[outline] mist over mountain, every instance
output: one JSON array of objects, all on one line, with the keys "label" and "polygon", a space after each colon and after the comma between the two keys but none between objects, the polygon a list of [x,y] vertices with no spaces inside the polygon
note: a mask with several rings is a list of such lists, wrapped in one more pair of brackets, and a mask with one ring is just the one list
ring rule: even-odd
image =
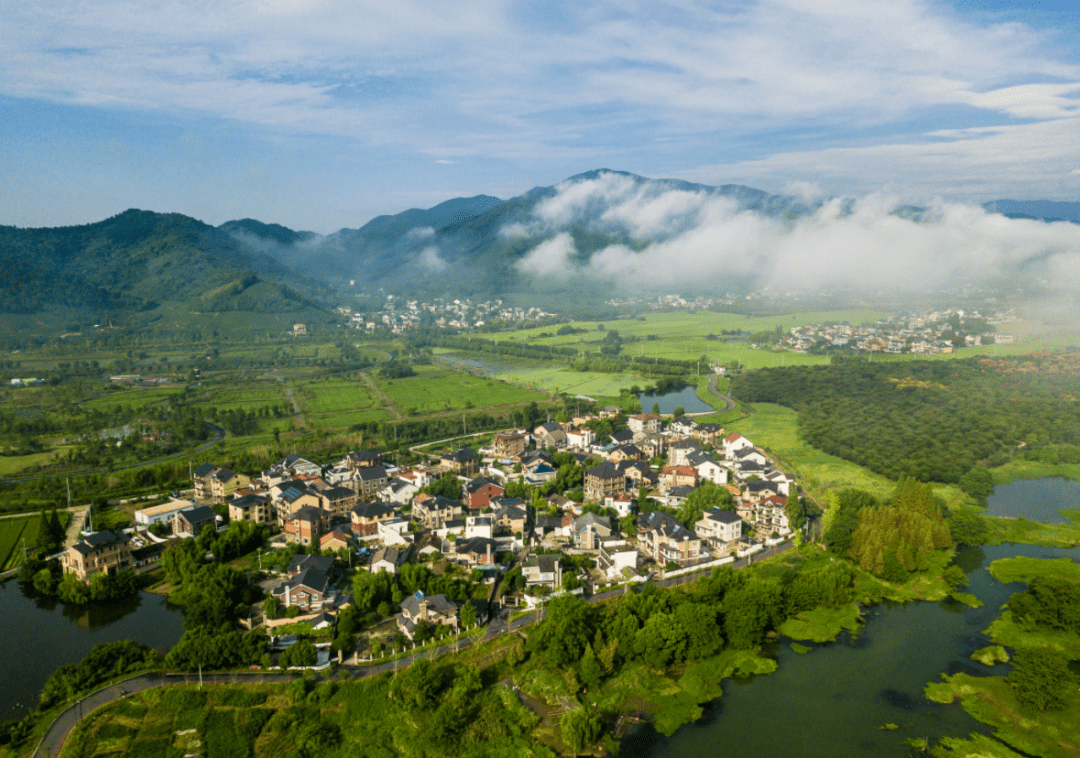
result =
[{"label": "mist over mountain", "polygon": [[297,308],[326,308],[348,293],[518,297],[559,306],[665,292],[717,295],[769,288],[776,292],[838,293],[895,299],[976,283],[1008,293],[1033,292],[1048,301],[1076,302],[1080,281],[1080,224],[1052,220],[1074,212],[1080,204],[1000,200],[981,206],[941,202],[915,207],[883,192],[860,197],[821,197],[809,192],[778,196],[741,185],[711,186],[600,169],[504,201],[487,195],[450,200],[429,209],[413,209],[323,236],[253,219],[232,220],[216,228],[186,216],[131,210],[92,225],[50,229],[0,228],[0,262],[7,273],[0,284],[4,313],[39,313],[55,307],[149,312],[163,303],[185,303],[189,311],[239,310],[289,312]]},{"label": "mist over mountain", "polygon": [[624,172],[601,169],[577,175],[551,187],[539,187],[503,202],[486,196],[448,201],[431,209],[380,217],[359,228],[301,240],[272,252],[278,259],[329,281],[355,281],[354,290],[438,294],[559,296],[574,299],[674,291],[713,294],[769,287],[776,290],[906,294],[960,284],[1012,287],[1072,288],[1080,267],[1080,230],[1074,225],[1018,216],[1022,209],[1063,215],[1075,204],[1001,201],[981,206],[941,202],[916,207],[884,192],[861,197],[823,197],[808,193],[776,195],[741,185],[711,186],[670,179],[651,179]]},{"label": "mist over mountain", "polygon": [[1013,217],[1027,217],[1051,221],[1062,220],[1080,224],[1080,202],[1067,202],[1040,200],[1023,201],[1003,199],[989,202],[982,205],[987,211]]}]

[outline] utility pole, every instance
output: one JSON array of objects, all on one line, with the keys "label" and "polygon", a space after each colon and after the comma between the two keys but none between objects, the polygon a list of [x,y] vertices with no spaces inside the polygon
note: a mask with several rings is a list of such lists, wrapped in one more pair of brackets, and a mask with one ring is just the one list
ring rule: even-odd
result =
[{"label": "utility pole", "polygon": [[71,507],[71,496],[70,477],[66,478],[67,490],[67,503],[69,510]]}]

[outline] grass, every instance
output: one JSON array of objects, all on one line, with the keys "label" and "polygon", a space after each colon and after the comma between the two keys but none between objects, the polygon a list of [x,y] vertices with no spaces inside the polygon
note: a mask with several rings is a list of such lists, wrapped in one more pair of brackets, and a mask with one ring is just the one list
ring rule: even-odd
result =
[{"label": "grass", "polygon": [[13,476],[23,471],[35,469],[49,464],[66,453],[73,446],[58,446],[48,451],[21,456],[0,456],[0,476]]},{"label": "grass", "polygon": [[416,366],[417,376],[404,379],[377,380],[380,387],[398,408],[409,415],[439,411],[491,407],[526,402],[539,402],[547,399],[546,395],[502,382],[465,374],[441,366]]},{"label": "grass", "polygon": [[1035,558],[1020,556],[995,560],[991,563],[988,570],[994,578],[1004,583],[1019,582],[1029,582],[1036,577],[1063,579],[1080,583],[1080,565],[1069,558],[1049,559]]},{"label": "grass", "polygon": [[988,666],[992,666],[998,663],[1005,663],[1009,661],[1010,657],[1004,647],[1000,645],[990,645],[971,654],[971,659]]},{"label": "grass", "polygon": [[809,640],[818,643],[833,641],[843,630],[857,631],[861,621],[861,615],[857,605],[847,605],[837,609],[819,608],[803,612],[789,618],[777,628],[780,633],[794,640],[805,641]]},{"label": "grass", "polygon": [[374,401],[364,384],[358,382],[354,384],[337,384],[333,385],[313,384],[305,386],[300,391],[305,413],[329,413],[334,412],[363,410],[371,407]]},{"label": "grass", "polygon": [[158,403],[167,401],[169,396],[182,392],[180,388],[155,388],[153,389],[139,389],[112,393],[89,400],[81,405],[85,408],[104,410],[114,408],[118,406],[129,407],[133,409],[142,409]]},{"label": "grass", "polygon": [[1012,542],[1052,547],[1071,547],[1080,544],[1080,521],[1073,520],[1063,523],[1052,524],[1033,521],[1025,518],[984,517],[989,526],[989,534],[985,541],[988,544],[997,545]]},{"label": "grass", "polygon": [[962,708],[976,719],[995,728],[994,736],[1021,752],[1046,758],[1065,758],[1080,754],[1080,690],[1070,686],[1065,695],[1066,706],[1060,711],[1027,712],[1017,701],[1005,677],[975,677],[961,672],[950,677],[945,675],[944,682],[928,684],[924,691],[927,697],[935,702],[949,704],[960,698]]},{"label": "grass", "polygon": [[1056,650],[1072,660],[1080,660],[1080,634],[1050,629],[1042,627],[1033,628],[1016,621],[1011,612],[1007,610],[984,631],[994,643],[1012,648],[1036,647]]},{"label": "grass", "polygon": [[6,569],[19,550],[21,550],[23,537],[26,536],[27,544],[32,547],[35,543],[38,523],[41,516],[35,515],[26,518],[8,519],[0,519],[0,569]]},{"label": "grass", "polygon": [[1017,479],[1064,478],[1080,481],[1080,464],[1054,464],[1020,459],[1016,459],[991,470],[995,486],[1009,483]]}]

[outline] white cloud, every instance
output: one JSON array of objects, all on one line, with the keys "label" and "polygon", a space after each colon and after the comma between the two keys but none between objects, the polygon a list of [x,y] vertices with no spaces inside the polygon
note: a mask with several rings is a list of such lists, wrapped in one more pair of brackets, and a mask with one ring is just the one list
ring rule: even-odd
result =
[{"label": "white cloud", "polygon": [[448,264],[440,255],[439,249],[434,246],[427,246],[420,254],[417,259],[418,265],[429,273],[437,273],[445,271],[448,267]]},{"label": "white cloud", "polygon": [[[794,221],[740,209],[729,198],[672,190],[658,192],[643,203],[641,187],[631,192],[621,177],[609,176],[560,186],[560,192],[541,207],[544,224],[590,224],[588,217],[571,210],[612,203],[591,226],[611,232],[613,219],[631,236],[645,229],[658,238],[639,251],[615,244],[594,253],[587,264],[575,263],[576,250],[566,231],[537,247],[520,265],[522,272],[613,281],[632,288],[716,282],[717,289],[733,277],[748,277],[780,289],[809,290],[838,287],[898,291],[925,291],[964,282],[980,282],[1014,276],[1018,267],[1026,267],[1026,275],[1040,273],[1061,289],[1072,292],[1080,291],[1080,225],[1009,219],[976,206],[938,201],[930,204],[918,220],[895,213],[902,199],[891,192],[875,192],[861,198],[834,198]],[[676,210],[686,225],[670,224],[671,212],[639,213],[642,206]]]},{"label": "white cloud", "polygon": [[543,276],[552,275],[563,275],[569,272],[572,258],[576,253],[573,239],[569,234],[564,232],[540,244],[524,257],[519,264],[520,269],[526,273]]}]

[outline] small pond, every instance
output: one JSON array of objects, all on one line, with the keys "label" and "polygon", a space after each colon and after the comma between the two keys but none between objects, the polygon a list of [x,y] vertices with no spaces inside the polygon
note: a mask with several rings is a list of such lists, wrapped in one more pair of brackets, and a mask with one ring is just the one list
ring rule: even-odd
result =
[{"label": "small pond", "polygon": [[1059,478],[1043,478],[1031,480],[1016,480],[1008,484],[996,486],[987,500],[987,515],[1016,518],[1022,517],[1035,521],[1047,523],[1062,523],[1067,520],[1058,511],[1062,509],[1080,508],[1080,482]]},{"label": "small pond", "polygon": [[660,414],[672,414],[676,407],[682,407],[686,413],[711,412],[714,408],[697,397],[695,386],[686,386],[679,390],[673,390],[663,394],[650,394],[644,393],[637,395],[645,412],[650,412],[654,404],[659,405]]},{"label": "small pond", "polygon": [[80,661],[95,644],[128,639],[151,646],[164,652],[176,644],[183,632],[183,618],[179,608],[169,605],[163,596],[144,592],[130,598],[81,606],[64,604],[52,599],[37,597],[23,589],[13,578],[0,586],[0,721],[21,717],[30,705],[36,705],[44,683],[59,666]]}]

